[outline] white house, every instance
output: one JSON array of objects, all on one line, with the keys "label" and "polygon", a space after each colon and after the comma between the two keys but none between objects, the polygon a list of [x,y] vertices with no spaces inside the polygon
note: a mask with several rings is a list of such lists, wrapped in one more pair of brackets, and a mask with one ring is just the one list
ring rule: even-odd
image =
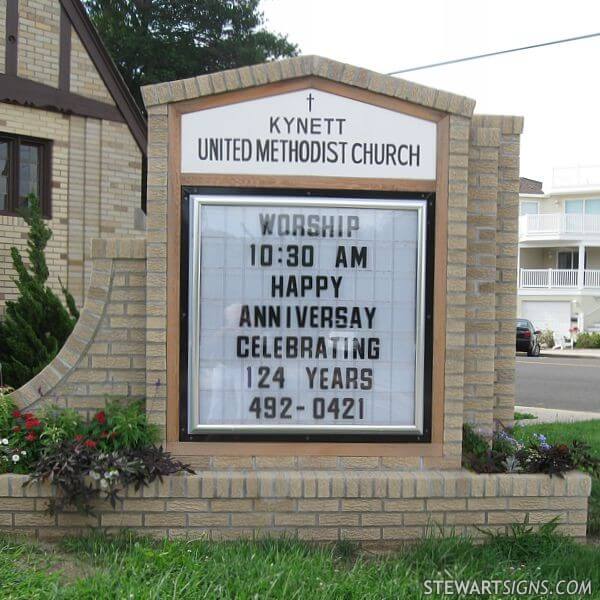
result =
[{"label": "white house", "polygon": [[518,316],[530,319],[537,329],[549,329],[568,338],[570,328],[576,327],[581,331],[600,330],[600,184],[586,183],[594,180],[600,182],[600,168],[555,169],[552,193],[543,193],[542,182],[521,178],[520,195],[518,283]]}]

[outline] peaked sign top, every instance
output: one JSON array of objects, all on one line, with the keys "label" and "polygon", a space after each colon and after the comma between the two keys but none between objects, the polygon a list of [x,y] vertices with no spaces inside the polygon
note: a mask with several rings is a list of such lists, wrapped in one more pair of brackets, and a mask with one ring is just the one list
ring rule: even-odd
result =
[{"label": "peaked sign top", "polygon": [[317,56],[302,56],[185,79],[146,86],[142,88],[142,94],[147,108],[158,105],[204,97],[231,91],[237,91],[261,85],[312,76],[344,84],[406,101],[443,112],[471,118],[476,102],[471,99],[358,67]]}]

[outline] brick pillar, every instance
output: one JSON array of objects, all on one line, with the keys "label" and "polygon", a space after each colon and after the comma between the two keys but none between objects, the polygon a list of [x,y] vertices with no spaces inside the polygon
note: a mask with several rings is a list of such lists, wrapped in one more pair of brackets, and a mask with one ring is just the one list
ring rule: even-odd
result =
[{"label": "brick pillar", "polygon": [[493,421],[495,365],[496,295],[495,291],[496,271],[496,241],[498,178],[498,158],[500,135],[499,129],[481,127],[475,119],[471,132],[471,141],[469,157],[469,194],[467,210],[467,284],[465,350],[465,384],[464,415],[465,421],[476,424],[477,428],[489,434],[493,428]]}]

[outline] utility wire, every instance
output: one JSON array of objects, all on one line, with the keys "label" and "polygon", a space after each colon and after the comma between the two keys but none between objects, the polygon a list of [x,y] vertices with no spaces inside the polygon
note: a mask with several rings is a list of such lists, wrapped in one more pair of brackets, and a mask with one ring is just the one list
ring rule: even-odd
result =
[{"label": "utility wire", "polygon": [[395,71],[387,73],[387,75],[394,75],[426,69],[484,58],[511,53],[570,42],[593,38],[600,36],[600,32],[574,37],[567,38],[531,45],[493,52],[467,57],[439,62]]}]

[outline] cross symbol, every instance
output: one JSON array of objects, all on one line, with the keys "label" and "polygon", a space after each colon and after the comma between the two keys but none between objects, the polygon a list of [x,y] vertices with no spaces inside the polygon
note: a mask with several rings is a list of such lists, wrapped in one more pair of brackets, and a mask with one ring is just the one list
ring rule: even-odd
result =
[{"label": "cross symbol", "polygon": [[312,111],[312,103],[315,99],[312,95],[312,93],[309,93],[308,97],[307,97],[309,113],[310,112]]}]

